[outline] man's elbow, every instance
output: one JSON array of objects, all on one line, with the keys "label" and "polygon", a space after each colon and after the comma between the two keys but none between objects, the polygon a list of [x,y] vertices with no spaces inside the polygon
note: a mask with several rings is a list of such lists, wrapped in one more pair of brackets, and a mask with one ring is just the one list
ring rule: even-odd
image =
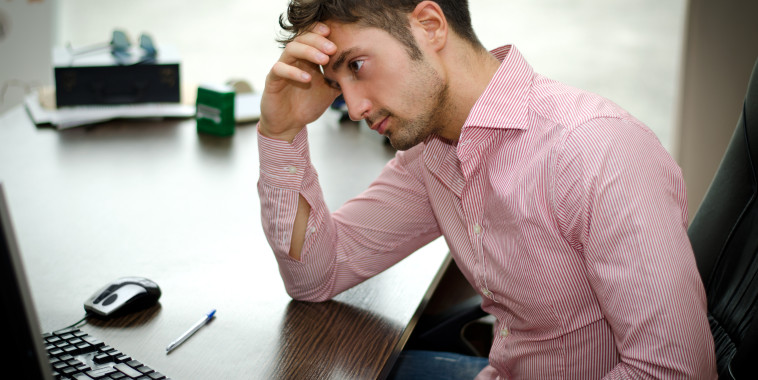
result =
[{"label": "man's elbow", "polygon": [[286,291],[289,296],[296,301],[311,302],[323,302],[328,301],[332,299],[334,295],[327,292],[321,291],[315,291],[312,289],[307,289],[291,287],[286,287]]}]

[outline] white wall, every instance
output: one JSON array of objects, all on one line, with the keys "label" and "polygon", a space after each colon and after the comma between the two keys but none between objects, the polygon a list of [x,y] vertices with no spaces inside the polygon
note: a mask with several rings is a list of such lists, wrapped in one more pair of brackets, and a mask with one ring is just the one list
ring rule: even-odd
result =
[{"label": "white wall", "polygon": [[690,219],[694,216],[710,184],[737,124],[751,71],[758,56],[758,0],[690,0],[689,4],[682,75],[681,101],[674,149],[676,158],[683,170],[687,186]]},{"label": "white wall", "polygon": [[57,6],[55,0],[37,1],[6,1],[0,1],[0,113],[15,105],[20,104],[26,92],[33,87],[52,84],[53,79],[51,53],[51,49],[53,45],[53,35],[56,31],[54,14]]}]

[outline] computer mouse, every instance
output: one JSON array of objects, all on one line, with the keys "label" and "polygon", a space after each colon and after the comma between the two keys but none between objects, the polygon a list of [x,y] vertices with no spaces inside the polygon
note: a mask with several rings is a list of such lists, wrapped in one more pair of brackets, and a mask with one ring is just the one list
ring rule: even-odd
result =
[{"label": "computer mouse", "polygon": [[91,296],[84,304],[84,308],[88,315],[103,319],[108,319],[144,309],[156,304],[161,295],[161,291],[158,285],[154,282],[146,278],[140,277],[123,277],[107,284]]}]

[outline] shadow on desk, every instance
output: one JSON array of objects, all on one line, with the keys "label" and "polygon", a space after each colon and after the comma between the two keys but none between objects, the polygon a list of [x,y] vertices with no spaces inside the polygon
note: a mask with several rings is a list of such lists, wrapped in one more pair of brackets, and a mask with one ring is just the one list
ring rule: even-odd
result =
[{"label": "shadow on desk", "polygon": [[160,303],[159,303],[142,311],[128,314],[123,316],[111,319],[99,319],[95,317],[90,317],[86,320],[88,325],[105,328],[121,328],[123,329],[136,327],[144,325],[153,320],[161,311],[162,307]]}]

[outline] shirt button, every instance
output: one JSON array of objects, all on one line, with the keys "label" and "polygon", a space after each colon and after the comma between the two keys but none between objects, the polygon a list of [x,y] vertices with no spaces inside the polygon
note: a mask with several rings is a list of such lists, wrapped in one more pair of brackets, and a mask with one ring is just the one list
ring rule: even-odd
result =
[{"label": "shirt button", "polygon": [[311,227],[309,231],[310,231],[311,235],[312,234],[316,232],[316,228],[315,227]]},{"label": "shirt button", "polygon": [[483,287],[482,286],[481,290],[484,296],[485,295],[486,297],[490,297],[492,296],[492,292],[487,289]]},{"label": "shirt button", "polygon": [[500,336],[503,338],[506,338],[509,334],[509,330],[507,328],[503,328],[500,332]]},{"label": "shirt button", "polygon": [[296,174],[297,172],[297,168],[293,166],[288,166],[287,169],[290,174]]},{"label": "shirt button", "polygon": [[473,228],[474,233],[478,235],[482,232],[482,228],[481,227],[478,223],[474,225]]}]

